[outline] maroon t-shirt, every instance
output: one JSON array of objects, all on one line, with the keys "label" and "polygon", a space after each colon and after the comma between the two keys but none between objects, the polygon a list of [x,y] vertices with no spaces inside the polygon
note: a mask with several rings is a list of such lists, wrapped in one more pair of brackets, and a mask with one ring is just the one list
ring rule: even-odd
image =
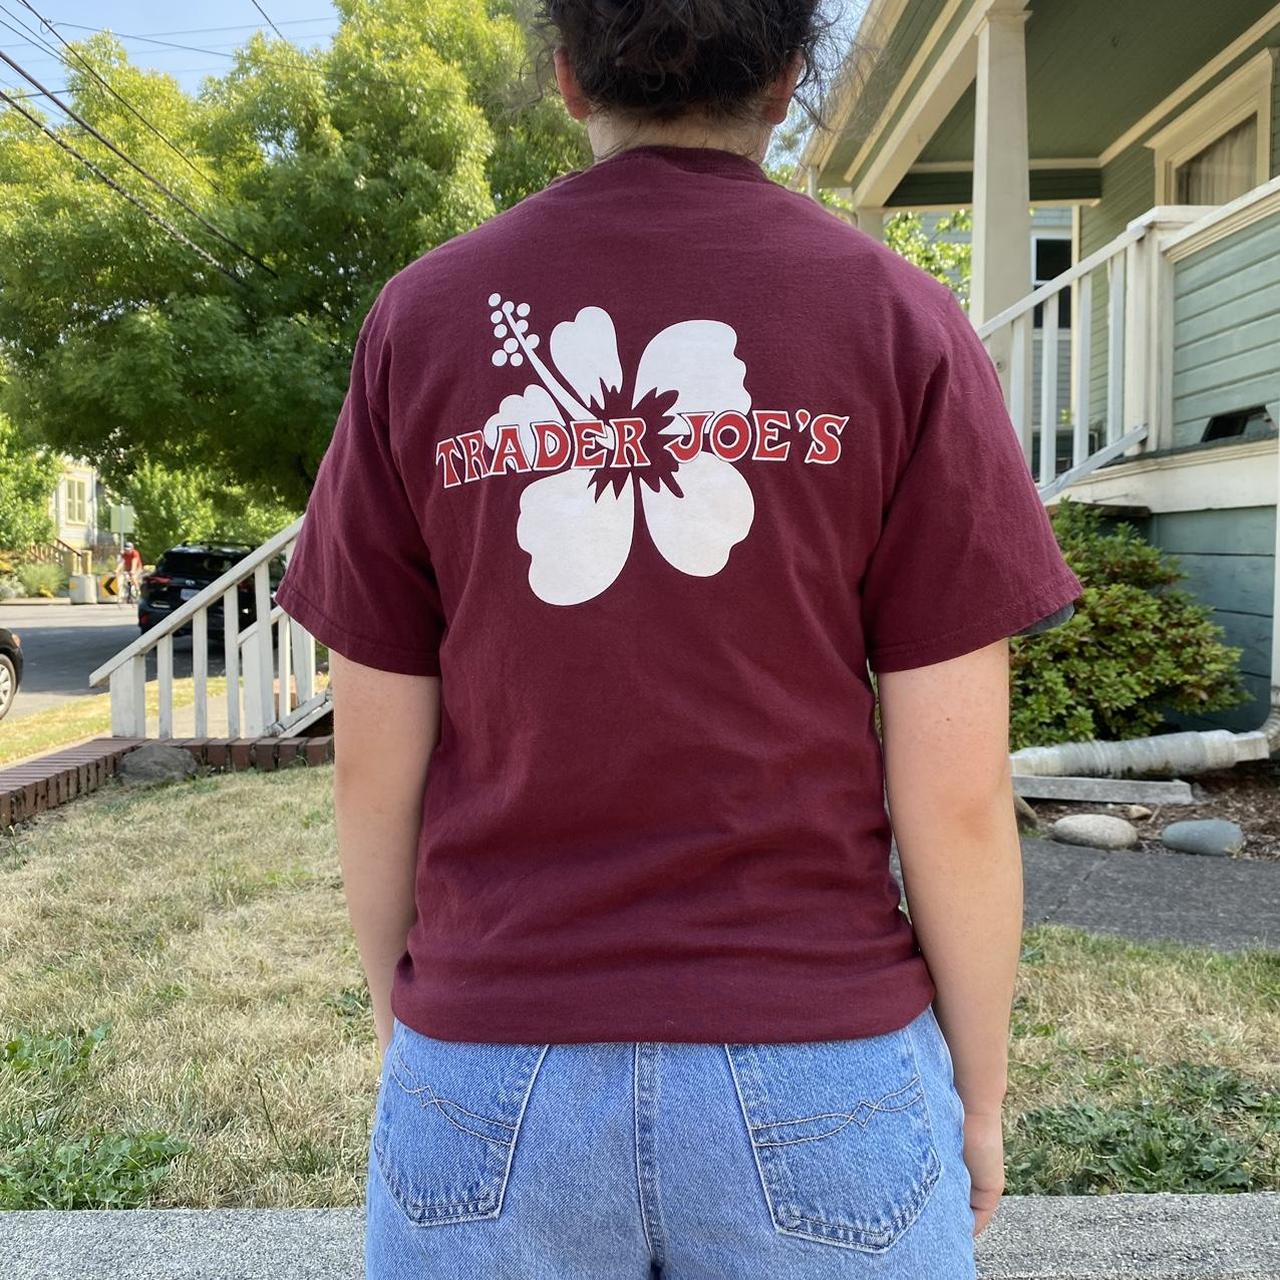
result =
[{"label": "maroon t-shirt", "polygon": [[361,330],[347,398],[276,598],[323,643],[360,664],[441,679],[441,729],[424,792],[415,921],[393,985],[392,1009],[405,1024],[440,1039],[515,1042],[624,1040],[781,1041],[865,1036],[905,1026],[936,994],[890,868],[890,835],[870,673],[935,664],[1021,631],[1076,599],[1082,586],[1063,560],[1003,403],[994,365],[950,289],[809,199],[773,183],[755,162],[721,150],[644,145],[564,176],[489,222],[426,253],[386,284]]}]

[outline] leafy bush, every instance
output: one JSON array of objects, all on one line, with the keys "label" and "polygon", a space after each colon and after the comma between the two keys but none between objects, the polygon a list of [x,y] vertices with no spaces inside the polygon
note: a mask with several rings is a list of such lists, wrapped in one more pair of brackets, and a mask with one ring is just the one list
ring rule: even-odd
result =
[{"label": "leafy bush", "polygon": [[21,585],[23,594],[30,597],[40,596],[51,597],[67,586],[68,580],[67,571],[63,565],[56,563],[27,562],[16,566],[16,577]]},{"label": "leafy bush", "polygon": [[1093,739],[1116,740],[1158,732],[1168,711],[1202,714],[1238,705],[1249,698],[1238,671],[1241,649],[1223,644],[1223,629],[1211,620],[1211,609],[1174,584],[1185,578],[1176,558],[1144,541],[1131,525],[1106,523],[1098,507],[1064,498],[1050,517],[1065,558],[1083,583],[1083,594],[1070,621],[1049,631],[1011,640],[1011,747]]}]

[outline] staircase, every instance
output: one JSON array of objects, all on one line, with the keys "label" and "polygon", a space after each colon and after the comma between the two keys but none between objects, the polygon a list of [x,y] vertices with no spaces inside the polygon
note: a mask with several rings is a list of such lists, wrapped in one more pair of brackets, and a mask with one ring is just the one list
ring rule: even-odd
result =
[{"label": "staircase", "polygon": [[[226,740],[299,735],[331,711],[330,690],[317,685],[314,637],[273,602],[268,565],[277,554],[290,555],[303,522],[300,517],[243,558],[187,602],[92,672],[88,680],[93,687],[107,681],[110,692],[112,737],[170,739],[175,737],[173,695],[173,633],[190,621],[194,694],[194,734],[185,736],[208,740],[210,727],[209,666],[210,631],[208,611],[220,599],[222,608],[221,644],[226,685]],[[256,620],[241,630],[238,597],[240,583],[252,579]],[[146,702],[148,656],[154,651],[158,706],[153,722],[149,717]]]}]

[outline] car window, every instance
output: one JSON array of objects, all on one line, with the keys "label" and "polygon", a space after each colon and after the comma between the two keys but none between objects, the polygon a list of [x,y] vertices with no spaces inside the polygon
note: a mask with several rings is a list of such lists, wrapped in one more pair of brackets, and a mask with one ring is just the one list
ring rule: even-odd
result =
[{"label": "car window", "polygon": [[163,554],[157,566],[157,572],[212,581],[228,570],[237,561],[224,553],[196,552],[177,552],[171,551]]}]

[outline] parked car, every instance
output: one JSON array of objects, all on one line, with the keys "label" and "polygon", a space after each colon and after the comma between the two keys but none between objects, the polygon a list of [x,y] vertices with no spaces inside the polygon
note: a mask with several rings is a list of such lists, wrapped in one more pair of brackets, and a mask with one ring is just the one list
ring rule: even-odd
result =
[{"label": "parked car", "polygon": [[0,627],[0,719],[3,719],[15,700],[22,679],[23,667],[23,657],[20,635],[4,627]]},{"label": "parked car", "polygon": [[[166,550],[159,558],[154,568],[143,575],[138,614],[139,629],[144,633],[165,620],[170,614],[223,574],[254,549],[250,545],[230,544],[185,543]],[[239,583],[237,594],[241,630],[255,621],[256,612],[253,576]],[[223,620],[222,599],[220,595],[208,608],[210,642],[216,643],[222,634]],[[276,587],[284,574],[285,563],[282,554],[269,561],[269,581],[273,606]],[[176,629],[175,636],[189,636],[193,629],[189,621]]]}]

